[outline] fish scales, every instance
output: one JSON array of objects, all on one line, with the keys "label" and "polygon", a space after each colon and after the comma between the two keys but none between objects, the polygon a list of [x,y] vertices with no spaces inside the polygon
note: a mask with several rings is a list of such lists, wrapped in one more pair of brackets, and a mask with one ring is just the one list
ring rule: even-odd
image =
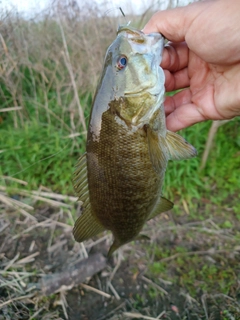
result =
[{"label": "fish scales", "polygon": [[[90,141],[88,147],[88,171],[92,173],[88,177],[90,196],[90,202],[97,212],[98,218],[107,229],[120,224],[122,229],[118,231],[118,237],[123,238],[127,236],[128,238],[135,237],[146,218],[146,214],[153,205],[158,197],[161,185],[160,177],[154,169],[149,156],[147,138],[146,132],[142,128],[132,133],[130,128],[124,126],[116,121],[116,117],[110,109],[103,114],[102,121],[102,129],[100,135],[99,141]],[[91,160],[91,154],[99,154],[98,161]],[[130,226],[133,220],[135,224],[135,230]],[[111,142],[108,141],[109,134],[111,137]],[[114,235],[114,228],[112,228],[113,233]]]},{"label": "fish scales", "polygon": [[74,176],[74,188],[82,203],[83,214],[75,222],[73,233],[75,240],[81,242],[90,238],[105,230],[112,230],[114,241],[108,253],[110,255],[122,245],[132,240],[141,238],[140,232],[145,222],[160,213],[172,209],[173,203],[161,196],[163,183],[168,160],[178,160],[190,158],[196,155],[196,150],[180,136],[167,130],[165,122],[164,101],[164,73],[160,66],[164,41],[163,37],[159,34],[155,33],[147,35],[138,30],[128,26],[119,27],[117,36],[108,49],[100,81],[96,91],[91,113],[87,139],[86,152],[79,160]]}]

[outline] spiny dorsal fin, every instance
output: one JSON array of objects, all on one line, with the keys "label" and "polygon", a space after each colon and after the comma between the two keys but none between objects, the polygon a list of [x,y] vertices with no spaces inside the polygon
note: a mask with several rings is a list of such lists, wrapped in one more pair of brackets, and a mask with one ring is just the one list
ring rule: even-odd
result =
[{"label": "spiny dorsal fin", "polygon": [[149,220],[153,218],[159,214],[163,212],[167,211],[173,208],[174,204],[170,201],[163,197],[160,197],[160,199],[156,205],[155,206],[153,210],[148,219]]},{"label": "spiny dorsal fin", "polygon": [[167,130],[166,141],[169,152],[171,161],[172,160],[178,160],[187,159],[193,157],[197,155],[197,152],[195,148],[184,139],[184,138],[177,134],[173,132]]}]

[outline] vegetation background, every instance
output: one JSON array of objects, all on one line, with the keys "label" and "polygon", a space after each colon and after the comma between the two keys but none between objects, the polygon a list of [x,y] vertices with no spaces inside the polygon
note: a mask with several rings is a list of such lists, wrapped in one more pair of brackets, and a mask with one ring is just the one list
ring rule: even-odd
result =
[{"label": "vegetation background", "polygon": [[[25,19],[14,10],[0,12],[0,159],[0,319],[74,319],[73,307],[66,297],[72,294],[57,293],[47,298],[39,297],[37,293],[28,298],[27,285],[47,273],[46,264],[54,265],[50,271],[59,270],[63,261],[52,252],[57,248],[70,253],[71,257],[81,258],[93,248],[95,242],[89,241],[84,248],[75,244],[71,237],[71,227],[78,211],[72,185],[72,176],[77,159],[84,152],[88,120],[93,96],[102,67],[105,50],[115,37],[117,25],[123,22],[113,11],[100,11],[97,3],[86,4],[80,8],[76,1],[54,1],[49,10],[32,19]],[[163,193],[176,204],[172,212],[163,214],[145,228],[151,237],[151,243],[133,243],[124,249],[114,258],[120,275],[127,271],[132,285],[120,285],[116,279],[115,287],[124,292],[113,294],[120,305],[108,302],[97,299],[97,311],[93,313],[91,303],[95,298],[89,293],[77,292],[72,300],[81,297],[77,319],[128,319],[132,318],[151,319],[164,318],[175,319],[240,319],[240,173],[240,136],[239,132],[240,118],[224,123],[203,122],[179,133],[198,149],[199,156],[191,160],[170,163],[167,171]],[[137,27],[141,29],[153,12],[151,7],[143,14],[126,16]],[[106,280],[99,275],[91,280],[93,285],[111,293],[111,286],[98,285]],[[201,162],[208,141],[208,158],[205,165]],[[106,235],[102,239],[109,242],[110,236]],[[47,245],[38,244],[40,238]],[[109,265],[107,271],[112,275],[112,270]],[[43,254],[48,251],[48,258]]]}]

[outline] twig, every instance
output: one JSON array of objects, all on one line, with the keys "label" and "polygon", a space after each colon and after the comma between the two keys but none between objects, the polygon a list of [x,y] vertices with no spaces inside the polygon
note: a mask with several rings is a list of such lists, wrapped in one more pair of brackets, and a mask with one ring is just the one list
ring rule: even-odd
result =
[{"label": "twig", "polygon": [[5,223],[5,225],[4,223],[0,229],[0,233],[4,231],[10,224],[11,223]]},{"label": "twig", "polygon": [[7,180],[13,181],[23,185],[28,185],[28,182],[18,179],[8,176],[3,175],[3,176],[0,177],[1,178]]},{"label": "twig", "polygon": [[205,147],[201,162],[200,169],[201,170],[203,170],[205,168],[206,164],[209,154],[210,151],[212,147],[213,141],[219,127],[232,120],[219,120],[217,121],[213,121],[210,129],[208,133],[207,141]]},{"label": "twig", "polygon": [[0,308],[1,308],[13,302],[22,300],[30,298],[34,296],[36,294],[30,294],[32,295],[27,295],[19,297],[13,298],[0,304]]},{"label": "twig", "polygon": [[0,109],[0,112],[7,112],[11,111],[22,110],[22,107],[18,106],[14,107],[4,108]]},{"label": "twig", "polygon": [[44,273],[40,273],[36,274],[35,272],[26,272],[22,271],[18,272],[14,271],[0,270],[0,274],[9,275],[15,275],[17,273],[20,275],[24,275],[29,277],[34,276],[42,276],[46,275]]},{"label": "twig", "polygon": [[201,299],[204,311],[206,319],[206,320],[210,319],[208,317],[207,307],[205,301],[206,294],[205,294],[203,295],[202,295]]},{"label": "twig", "polygon": [[51,253],[57,250],[57,248],[62,247],[68,242],[67,239],[63,239],[65,240],[59,241],[53,245],[48,247],[47,250],[48,253]]},{"label": "twig", "polygon": [[[72,206],[58,201],[49,199],[39,196],[31,194],[28,194],[33,198],[36,200],[38,200],[51,204],[53,206],[57,207],[61,207],[72,208]],[[26,194],[24,191],[21,191],[21,193]]]},{"label": "twig", "polygon": [[[98,244],[108,239],[110,235],[111,234],[108,234],[104,236],[95,241],[92,241],[92,242],[88,244],[88,243],[84,246],[88,249],[89,249]],[[114,270],[116,268],[115,266]]]},{"label": "twig", "polygon": [[117,300],[120,300],[121,299],[117,292],[110,281],[109,280],[107,284],[110,289],[114,295]]},{"label": "twig", "polygon": [[31,220],[35,222],[37,222],[37,219],[30,214],[22,208],[19,207],[11,201],[11,199],[7,197],[2,194],[0,194],[0,201],[4,202],[6,204],[11,207],[12,207],[17,210],[21,213],[26,217]]},{"label": "twig", "polygon": [[84,117],[83,110],[81,106],[80,101],[78,94],[77,86],[74,77],[73,70],[71,65],[70,58],[68,50],[65,36],[63,28],[61,23],[60,18],[58,20],[63,42],[64,50],[63,55],[65,63],[69,72],[69,73],[74,91],[74,94],[75,98],[78,108],[80,120],[83,126],[84,130],[85,132],[86,130],[86,126]]},{"label": "twig", "polygon": [[14,240],[18,238],[24,234],[27,233],[32,230],[39,227],[51,227],[53,222],[52,219],[48,219],[44,221],[43,221],[31,226],[28,228],[19,233],[12,238]]},{"label": "twig", "polygon": [[89,291],[91,291],[101,295],[107,298],[111,298],[113,297],[109,294],[100,290],[85,284],[80,284],[80,286]]},{"label": "twig", "polygon": [[14,263],[19,257],[20,253],[18,252],[15,257],[11,260],[9,262],[5,268],[4,267],[4,271],[7,271]]},{"label": "twig", "polygon": [[[78,198],[76,197],[65,195],[63,195],[51,192],[36,191],[32,191],[24,190],[16,188],[13,188],[12,191],[23,195],[32,196],[36,196],[41,197],[40,200],[46,201],[44,202],[51,201],[49,202],[50,204],[52,200],[54,205],[54,200],[46,199],[43,198],[43,197],[56,199],[59,200],[69,200],[72,202],[76,202]],[[2,191],[6,191],[7,189],[8,188],[4,186],[0,186],[0,190]],[[62,202],[58,202],[56,201],[57,206],[61,205],[60,204],[64,206],[64,204]],[[72,207],[69,205],[65,205],[65,206]]]},{"label": "twig", "polygon": [[87,133],[87,131],[84,131],[80,133],[73,133],[67,136],[63,137],[63,139],[74,138],[82,135],[86,135]]},{"label": "twig", "polygon": [[66,319],[69,319],[67,312],[67,309],[68,305],[66,299],[65,292],[63,291],[60,292],[60,299],[61,297],[60,302],[61,305]]},{"label": "twig", "polygon": [[155,318],[147,316],[145,316],[139,313],[135,313],[125,312],[121,314],[124,316],[132,319],[134,318],[141,319],[152,320],[156,320],[160,318]]},{"label": "twig", "polygon": [[37,318],[37,317],[45,308],[45,306],[40,308],[28,319],[31,320]]},{"label": "twig", "polygon": [[111,273],[109,280],[109,282],[111,282],[115,275],[121,264],[122,259],[121,258],[119,254],[118,257],[117,263],[112,272]]},{"label": "twig", "polygon": [[[18,200],[11,198],[7,198],[11,201],[10,202],[16,205],[21,208],[30,210],[34,210],[34,207],[31,206],[25,203]],[[6,196],[5,193],[4,196]]]},{"label": "twig", "polygon": [[0,288],[6,287],[8,288],[12,288],[12,289],[20,294],[23,294],[24,293],[21,287],[18,282],[18,279],[14,279],[10,281],[8,281],[1,277],[1,281]]},{"label": "twig", "polygon": [[50,229],[53,225],[57,225],[63,227],[63,228],[72,229],[72,227],[64,223],[57,221],[55,221],[51,219],[46,219],[48,220],[43,221],[31,226],[28,228],[19,233],[12,238],[14,240],[18,238],[24,234],[27,233],[32,230],[36,228],[43,227],[50,227]]},{"label": "twig", "polygon": [[36,252],[20,260],[16,261],[16,264],[24,264],[32,262],[35,260],[34,258],[39,255],[39,252]]},{"label": "twig", "polygon": [[159,277],[157,279],[165,285],[172,285],[173,283],[171,281],[165,280]]},{"label": "twig", "polygon": [[35,195],[41,196],[44,197],[51,198],[59,200],[68,200],[72,202],[76,202],[78,198],[76,197],[65,195],[49,192],[37,191],[36,191],[31,191],[28,193]]},{"label": "twig", "polygon": [[158,315],[156,319],[162,319],[160,318],[166,314],[166,313],[165,309],[164,311],[163,311]]},{"label": "twig", "polygon": [[166,295],[168,295],[168,292],[158,285],[151,280],[147,278],[144,276],[143,276],[140,278],[157,289]]}]

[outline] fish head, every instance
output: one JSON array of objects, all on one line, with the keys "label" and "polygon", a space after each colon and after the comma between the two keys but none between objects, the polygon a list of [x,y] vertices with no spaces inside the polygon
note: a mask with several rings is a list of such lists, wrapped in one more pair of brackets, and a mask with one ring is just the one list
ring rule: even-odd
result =
[{"label": "fish head", "polygon": [[163,105],[164,95],[165,91],[164,86],[165,79],[163,70],[160,66],[164,44],[164,37],[159,33],[145,34],[141,31],[129,26],[123,26],[118,29],[117,36],[107,50],[102,73],[96,92],[90,119],[89,132],[94,140],[98,140],[101,130],[102,114],[110,109],[117,119],[131,125],[139,125],[146,124],[160,105]]},{"label": "fish head", "polygon": [[116,39],[108,49],[108,53],[111,57],[111,64],[114,82],[112,80],[112,94],[110,106],[122,119],[134,125],[146,122],[152,116],[164,99],[164,85],[165,79],[163,71],[160,65],[162,57],[162,53],[164,44],[164,37],[159,33],[153,33],[146,35],[141,31],[128,26],[123,26],[119,28]]}]

